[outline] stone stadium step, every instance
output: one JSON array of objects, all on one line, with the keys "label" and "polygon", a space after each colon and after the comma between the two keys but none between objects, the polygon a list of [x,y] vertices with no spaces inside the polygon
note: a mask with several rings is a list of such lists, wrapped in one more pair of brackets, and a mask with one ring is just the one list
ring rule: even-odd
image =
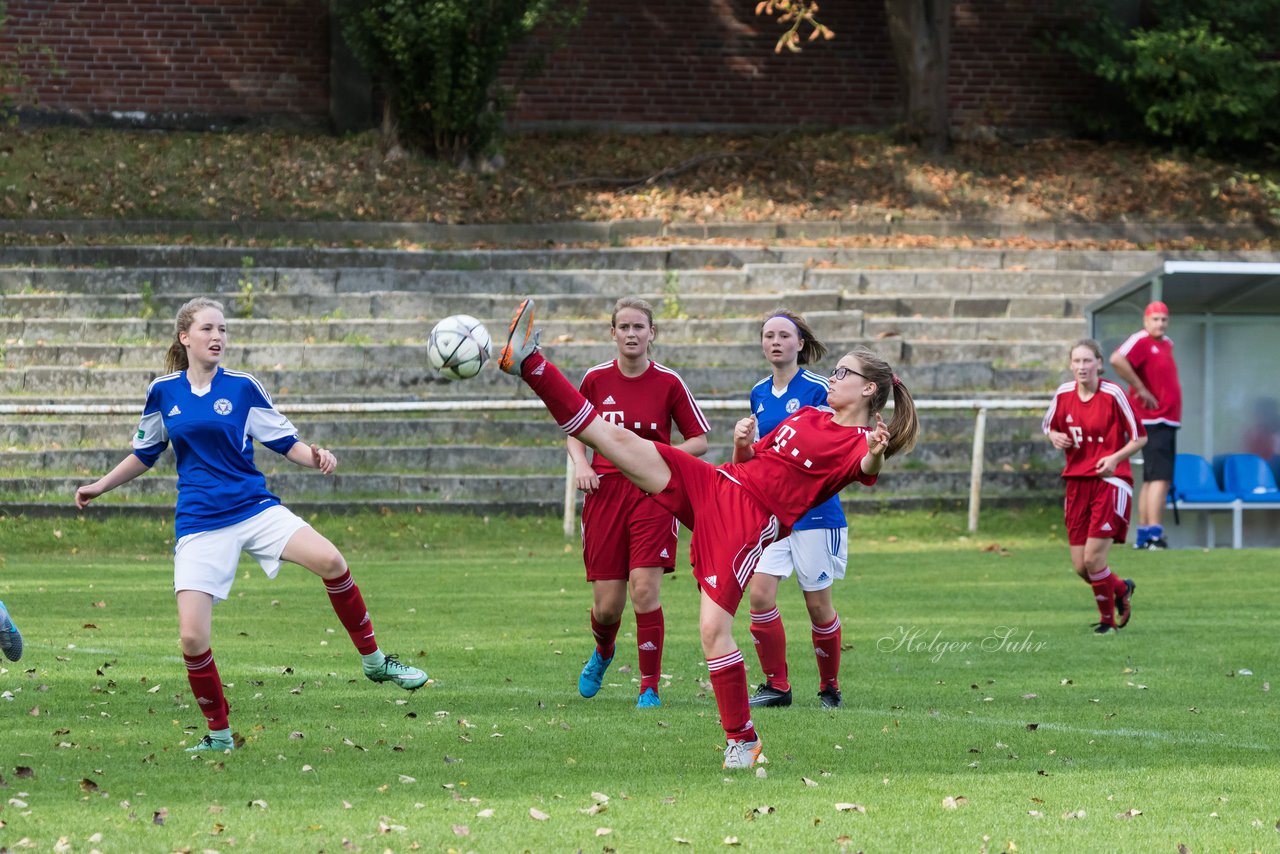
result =
[{"label": "stone stadium step", "polygon": [[[456,413],[405,413],[393,418],[385,415],[332,415],[289,414],[288,403],[280,406],[298,429],[301,438],[330,447],[396,447],[414,445],[564,445],[564,433],[539,411]],[[127,452],[142,409],[142,396],[136,396],[137,413],[70,419],[23,416],[0,416],[0,451],[11,450],[102,448],[120,456]],[[921,443],[956,442],[966,446],[971,442],[975,419],[972,413],[923,411]],[[988,435],[1011,441],[1045,442],[1040,433],[1042,405],[1020,415],[991,412],[987,419]],[[740,414],[732,410],[707,410],[712,445],[726,442]],[[739,397],[745,413],[745,396]],[[989,447],[997,441],[989,437]]]},{"label": "stone stadium step", "polygon": [[[424,363],[419,366],[302,369],[269,367],[252,371],[282,407],[291,399],[331,396],[343,399],[342,390],[357,390],[360,397],[384,399],[531,399],[531,393],[514,379],[490,368],[467,382],[453,383],[432,373]],[[891,359],[898,373],[914,394],[990,390],[1028,392],[1053,390],[1062,381],[1061,344],[1035,344],[1017,352],[1033,360],[1024,366],[997,364],[992,359],[1006,359],[1009,350],[991,341],[909,345],[923,353],[954,356],[956,361],[915,363]],[[140,399],[151,381],[162,372],[157,368],[65,367],[37,366],[0,371],[0,394],[29,402],[61,401],[72,395],[98,403]],[[757,366],[674,366],[697,397],[739,397],[761,377]],[[580,364],[561,359],[559,364],[571,377],[594,362],[585,358]],[[900,341],[876,342],[880,351]]]},{"label": "stone stadium step", "polygon": [[518,299],[526,295],[561,294],[612,299],[623,294],[655,294],[669,292],[696,294],[753,294],[797,290],[831,290],[857,294],[909,293],[965,295],[979,293],[1023,295],[1109,292],[1133,277],[1131,272],[1092,272],[1055,270],[814,268],[798,264],[750,265],[742,268],[627,271],[611,270],[403,270],[382,268],[314,269],[262,268],[245,271],[223,268],[131,268],[109,269],[0,267],[0,296],[20,308],[21,298],[55,294],[112,296],[118,299],[147,300],[167,307],[181,295],[204,294],[229,300],[237,295],[309,297],[315,298],[377,293],[429,294],[457,299],[476,293]]},{"label": "stone stadium step", "polygon": [[[325,445],[338,457],[341,474],[358,474],[420,472],[438,473],[558,473],[565,468],[566,453],[564,443],[497,446],[464,442],[421,445],[349,446],[325,441]],[[112,469],[130,450],[123,441],[116,447],[46,449],[30,451],[0,451],[0,472],[31,474],[71,473],[96,476]],[[1033,468],[1042,471],[1061,467],[1061,456],[1044,439],[990,442],[985,445],[984,460],[989,467]],[[961,441],[920,441],[910,458],[912,465],[969,470],[971,443]],[[255,451],[255,463],[265,474],[293,473],[298,469],[278,455],[260,447]],[[713,443],[705,459],[716,464],[729,461],[732,451],[729,441],[732,431],[722,430],[711,434]],[[156,474],[173,472],[173,454],[165,453],[152,469]]]},{"label": "stone stadium step", "polygon": [[[339,473],[327,477],[311,472],[297,470],[271,474],[267,487],[289,504],[298,501],[339,501],[368,504],[387,499],[451,502],[505,500],[540,504],[550,510],[563,505],[564,481],[563,472],[542,474],[392,473]],[[857,501],[863,498],[875,501],[898,498],[961,496],[968,494],[969,470],[885,470],[874,489],[850,488],[841,498]],[[90,477],[59,476],[39,477],[5,476],[0,477],[0,510],[14,514],[22,504],[66,502],[69,508],[76,489]],[[988,472],[984,479],[984,496],[1062,493],[1058,471],[1027,470]],[[94,505],[148,503],[172,506],[176,493],[176,476],[156,471],[145,475],[97,500]]]},{"label": "stone stadium step", "polygon": [[[1169,254],[1156,251],[978,248],[848,248],[821,246],[747,246],[689,243],[666,246],[524,249],[417,250],[305,248],[259,248],[207,246],[6,246],[4,266],[19,268],[221,268],[245,272],[277,268],[310,269],[377,268],[399,270],[647,270],[719,268],[741,268],[752,264],[883,268],[928,268],[1001,270],[1146,271],[1158,265]],[[1266,251],[1235,252],[1180,252],[1178,256],[1187,260],[1266,260]]]}]

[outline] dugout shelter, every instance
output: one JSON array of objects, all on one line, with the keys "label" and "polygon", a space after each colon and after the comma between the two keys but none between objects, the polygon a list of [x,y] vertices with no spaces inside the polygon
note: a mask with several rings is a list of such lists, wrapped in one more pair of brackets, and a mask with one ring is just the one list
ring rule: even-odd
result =
[{"label": "dugout shelter", "polygon": [[[1129,335],[1141,329],[1144,309],[1150,301],[1161,300],[1169,306],[1170,320],[1167,335],[1172,340],[1183,393],[1182,424],[1177,437],[1178,453],[1198,454],[1221,472],[1223,458],[1230,454],[1255,453],[1265,457],[1273,472],[1280,477],[1280,263],[1169,261],[1086,306],[1087,327],[1108,357]],[[1206,510],[1180,510],[1181,524],[1175,525],[1173,511],[1166,509],[1164,523],[1171,545],[1185,547],[1232,541],[1232,513]],[[1245,546],[1280,546],[1280,509],[1272,509],[1263,501],[1241,513]],[[1104,375],[1123,384],[1107,366]],[[1135,466],[1135,479],[1141,480],[1141,466]]]}]

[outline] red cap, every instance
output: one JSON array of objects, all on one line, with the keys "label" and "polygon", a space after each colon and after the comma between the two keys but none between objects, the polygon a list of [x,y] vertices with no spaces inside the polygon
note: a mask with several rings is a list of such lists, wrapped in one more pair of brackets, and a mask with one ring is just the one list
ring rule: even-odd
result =
[{"label": "red cap", "polygon": [[1161,301],[1154,301],[1148,304],[1144,312],[1144,317],[1150,316],[1154,314],[1163,314],[1167,316],[1169,315],[1169,310],[1166,304]]}]

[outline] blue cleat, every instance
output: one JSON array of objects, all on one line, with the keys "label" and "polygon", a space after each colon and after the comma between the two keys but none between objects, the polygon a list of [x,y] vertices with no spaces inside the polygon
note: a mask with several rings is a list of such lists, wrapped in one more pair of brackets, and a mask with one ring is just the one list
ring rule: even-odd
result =
[{"label": "blue cleat", "polygon": [[656,708],[662,706],[660,698],[656,690],[652,688],[647,688],[639,695],[636,708]]},{"label": "blue cleat", "polygon": [[21,658],[23,651],[23,641],[21,633],[13,622],[3,602],[0,600],[0,649],[9,660],[15,662]]},{"label": "blue cleat", "polygon": [[603,659],[595,649],[593,653],[581,672],[579,680],[579,691],[581,696],[585,698],[594,697],[600,689],[604,675],[613,658]]}]

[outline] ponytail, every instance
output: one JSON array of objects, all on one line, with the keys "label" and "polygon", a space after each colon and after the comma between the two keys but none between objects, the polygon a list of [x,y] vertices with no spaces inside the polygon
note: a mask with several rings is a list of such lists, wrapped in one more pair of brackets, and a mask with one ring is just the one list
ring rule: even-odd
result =
[{"label": "ponytail", "polygon": [[891,457],[900,452],[910,452],[914,447],[919,436],[920,426],[917,411],[912,394],[895,374],[892,378],[894,405],[894,414],[888,426],[890,435],[885,457]]},{"label": "ponytail", "polygon": [[888,363],[877,354],[865,346],[859,345],[848,354],[859,361],[866,379],[876,384],[876,391],[872,398],[871,409],[873,413],[883,411],[892,390],[894,405],[894,414],[888,425],[889,437],[885,458],[891,457],[900,452],[908,452],[914,448],[920,431],[920,426],[916,407],[911,393],[892,370]]}]

